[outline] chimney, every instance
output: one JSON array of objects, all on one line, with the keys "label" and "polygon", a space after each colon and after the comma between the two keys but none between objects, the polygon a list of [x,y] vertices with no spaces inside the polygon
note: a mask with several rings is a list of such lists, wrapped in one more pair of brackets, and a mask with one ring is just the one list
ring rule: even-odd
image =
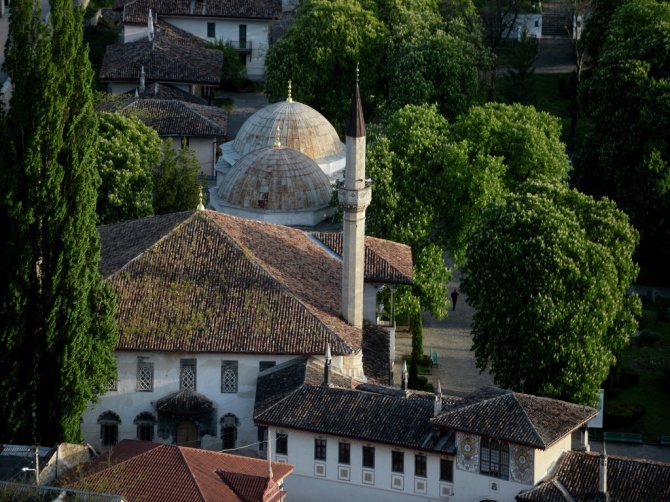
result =
[{"label": "chimney", "polygon": [[147,34],[148,38],[149,41],[153,41],[154,37],[154,26],[151,8],[149,11],[148,20],[148,30]]},{"label": "chimney", "polygon": [[330,348],[328,342],[326,346],[325,357],[325,363],[324,376],[323,387],[330,387],[330,368],[332,361]]},{"label": "chimney", "polygon": [[435,391],[434,415],[434,416],[438,416],[442,411],[442,393],[440,381],[438,379],[437,387]]},{"label": "chimney", "polygon": [[358,83],[358,69],[357,67],[355,88],[349,115],[349,121],[346,132],[346,168],[344,182],[340,184],[338,197],[343,209],[343,262],[342,285],[342,311],[344,319],[351,325],[362,329],[363,321],[363,305],[365,237],[365,211],[371,200],[371,188],[365,177],[365,161],[366,135]]},{"label": "chimney", "polygon": [[607,490],[607,461],[606,446],[603,441],[603,451],[600,457],[600,471],[599,490],[599,495],[603,495],[606,501],[608,499]]},{"label": "chimney", "polygon": [[139,93],[141,94],[145,92],[145,72],[144,65],[142,65],[141,68],[140,76]]},{"label": "chimney", "polygon": [[406,361],[403,360],[403,364],[401,376],[402,381],[401,385],[401,389],[405,391],[409,390],[408,389],[408,375]]}]

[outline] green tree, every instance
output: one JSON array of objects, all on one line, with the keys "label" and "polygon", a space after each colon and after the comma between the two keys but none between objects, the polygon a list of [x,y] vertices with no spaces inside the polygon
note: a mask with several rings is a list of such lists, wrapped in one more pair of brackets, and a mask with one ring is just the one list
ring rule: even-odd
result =
[{"label": "green tree", "polygon": [[325,116],[339,132],[343,132],[350,104],[352,81],[357,63],[361,62],[360,83],[363,103],[368,117],[382,95],[379,78],[382,73],[383,43],[387,31],[374,12],[375,6],[372,2],[359,2],[355,0],[306,0],[298,9],[294,23],[283,37],[269,49],[266,59],[266,92],[271,102],[287,98],[287,81],[293,80],[293,98],[313,107]]},{"label": "green tree", "polygon": [[473,343],[477,367],[481,370],[489,369],[497,385],[517,391],[592,405],[598,388],[607,377],[610,366],[615,363],[614,353],[625,345],[636,326],[635,316],[640,314],[640,298],[626,292],[638,272],[632,258],[638,235],[624,214],[610,200],[596,201],[560,183],[530,182],[504,198],[504,203],[487,206],[468,238],[467,257],[461,288],[475,310],[472,327]]},{"label": "green tree", "polygon": [[94,161],[97,124],[92,105],[91,82],[93,75],[82,40],[83,11],[68,0],[52,0],[49,21],[42,24],[39,2],[25,1],[12,3],[4,69],[12,80],[13,90],[8,109],[2,115],[0,153],[0,235],[3,266],[0,272],[0,435],[2,442],[53,444],[60,441],[81,442],[80,419],[89,402],[105,392],[116,373],[113,354],[117,333],[113,318],[115,299],[98,272],[99,247],[95,213],[96,191],[99,181]]},{"label": "green tree", "polygon": [[224,62],[222,70],[221,83],[221,89],[232,91],[237,91],[242,88],[246,74],[246,67],[243,61],[240,60],[239,54],[232,41],[225,41],[219,38],[216,42],[207,44],[207,48],[219,50],[223,52],[223,58]]},{"label": "green tree", "polygon": [[614,199],[621,208],[629,214],[634,225],[640,231],[641,241],[637,256],[645,273],[657,280],[670,281],[670,265],[661,251],[670,247],[670,139],[667,132],[670,127],[670,67],[667,62],[670,51],[670,4],[649,0],[628,0],[614,12],[608,24],[608,35],[600,51],[596,67],[591,77],[585,81],[581,94],[586,111],[594,126],[575,158],[576,185],[585,192],[597,197],[606,196]]},{"label": "green tree", "polygon": [[535,101],[536,97],[535,81],[533,77],[535,69],[533,63],[536,53],[537,42],[532,40],[529,35],[528,28],[524,25],[521,35],[521,40],[513,42],[513,58],[504,80],[503,93],[508,102],[517,103],[527,105],[531,104]]},{"label": "green tree", "polygon": [[155,130],[145,125],[138,117],[124,116],[118,113],[101,112],[98,119],[99,125],[97,156],[96,161],[102,182],[98,192],[97,212],[101,224],[106,224],[135,219],[152,215],[153,187],[152,170],[162,156],[161,141]]},{"label": "green tree", "polygon": [[163,144],[163,159],[153,170],[154,190],[153,209],[155,214],[164,214],[195,209],[199,201],[200,191],[202,187],[198,180],[200,166],[194,150],[189,148],[184,141],[179,151],[175,151],[172,142],[169,138]]}]

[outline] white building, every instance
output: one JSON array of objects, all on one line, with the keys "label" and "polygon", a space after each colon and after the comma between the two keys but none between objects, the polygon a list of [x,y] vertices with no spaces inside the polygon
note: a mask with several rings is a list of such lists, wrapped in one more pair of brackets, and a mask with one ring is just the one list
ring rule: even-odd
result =
[{"label": "white building", "polygon": [[205,2],[184,2],[176,0],[133,0],[117,2],[116,6],[123,5],[123,41],[129,42],[143,37],[146,32],[147,17],[150,10],[161,20],[186,31],[204,40],[212,42],[217,40],[230,41],[236,48],[240,58],[247,67],[247,78],[264,78],[265,56],[269,45],[271,24],[272,20],[278,19],[281,13],[281,5],[271,0],[262,0],[235,2],[224,0],[209,0]]}]

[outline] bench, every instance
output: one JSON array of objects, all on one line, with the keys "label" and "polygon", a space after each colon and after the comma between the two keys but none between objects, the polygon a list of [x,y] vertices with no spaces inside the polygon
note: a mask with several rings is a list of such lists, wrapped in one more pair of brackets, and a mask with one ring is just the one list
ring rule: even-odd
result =
[{"label": "bench", "polygon": [[643,442],[642,435],[640,434],[627,433],[615,432],[603,432],[603,442],[628,443],[642,444]]},{"label": "bench", "polygon": [[666,446],[670,446],[670,436],[660,436],[656,438],[659,440],[659,441],[661,445]]},{"label": "bench", "polygon": [[431,365],[435,367],[439,367],[439,364],[438,353],[431,348],[430,351],[430,355]]}]

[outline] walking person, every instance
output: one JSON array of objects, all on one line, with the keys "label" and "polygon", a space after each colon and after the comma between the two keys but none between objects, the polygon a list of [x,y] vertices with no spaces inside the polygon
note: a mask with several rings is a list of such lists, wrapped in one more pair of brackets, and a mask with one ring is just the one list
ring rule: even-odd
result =
[{"label": "walking person", "polygon": [[455,312],[457,301],[459,294],[455,288],[454,290],[451,294],[453,309]]}]

